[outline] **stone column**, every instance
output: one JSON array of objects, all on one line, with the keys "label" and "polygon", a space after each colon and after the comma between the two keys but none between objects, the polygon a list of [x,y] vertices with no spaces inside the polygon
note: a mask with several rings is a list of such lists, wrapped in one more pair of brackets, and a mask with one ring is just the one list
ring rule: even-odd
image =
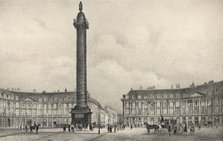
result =
[{"label": "stone column", "polygon": [[86,125],[87,124],[91,124],[91,110],[88,106],[87,103],[88,99],[87,84],[87,47],[86,40],[87,36],[86,31],[89,27],[89,24],[86,18],[84,13],[82,12],[83,8],[82,2],[80,2],[79,7],[79,12],[77,16],[77,19],[75,19],[73,24],[76,29],[77,36],[76,41],[76,59],[77,57],[76,64],[76,87],[77,91],[76,96],[76,106],[72,109],[71,113],[72,119],[72,123],[74,124],[78,123]]}]

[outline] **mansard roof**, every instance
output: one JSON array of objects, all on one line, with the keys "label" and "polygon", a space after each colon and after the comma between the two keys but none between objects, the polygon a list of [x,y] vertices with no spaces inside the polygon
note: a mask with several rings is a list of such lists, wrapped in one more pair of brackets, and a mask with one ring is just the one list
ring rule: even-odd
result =
[{"label": "mansard roof", "polygon": [[[53,98],[55,97],[59,99],[60,98],[69,97],[74,98],[74,97],[76,94],[76,92],[53,92],[49,93],[49,92],[44,93],[28,92],[18,92],[10,91],[10,93],[14,93],[13,94],[18,96],[21,101],[26,100],[24,99],[29,98],[33,100],[34,101],[38,101],[40,97],[41,98],[47,97],[48,98]],[[104,110],[104,107],[95,99],[91,97],[89,97],[89,102],[93,103],[103,110]]]},{"label": "mansard roof", "polygon": [[140,95],[142,96],[152,94],[183,94],[187,94],[192,95],[190,94],[197,93],[202,95],[206,95],[210,96],[213,95],[217,96],[218,95],[223,96],[223,81],[218,81],[220,82],[214,82],[206,84],[204,84],[196,86],[186,88],[170,89],[155,89],[151,90],[145,89],[134,90],[130,90],[128,94],[130,96]]}]

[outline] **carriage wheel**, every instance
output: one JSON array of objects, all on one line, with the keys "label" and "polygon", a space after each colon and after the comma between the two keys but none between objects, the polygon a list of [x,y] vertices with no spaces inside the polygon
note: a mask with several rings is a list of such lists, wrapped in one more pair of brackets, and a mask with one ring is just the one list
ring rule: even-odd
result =
[{"label": "carriage wheel", "polygon": [[178,126],[177,129],[177,133],[179,134],[183,134],[183,127],[182,126]]},{"label": "carriage wheel", "polygon": [[161,130],[164,135],[165,131],[165,130],[163,129]]}]

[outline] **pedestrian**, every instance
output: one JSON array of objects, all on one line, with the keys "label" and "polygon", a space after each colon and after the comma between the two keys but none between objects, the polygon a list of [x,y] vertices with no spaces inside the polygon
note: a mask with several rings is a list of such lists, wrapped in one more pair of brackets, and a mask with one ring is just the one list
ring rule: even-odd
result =
[{"label": "pedestrian", "polygon": [[68,128],[68,132],[70,132],[70,127],[71,127],[69,123]]},{"label": "pedestrian", "polygon": [[190,128],[190,132],[193,136],[195,132],[195,127],[192,123],[192,126]]},{"label": "pedestrian", "polygon": [[36,127],[36,134],[38,134],[38,130],[40,125],[39,123]]},{"label": "pedestrian", "polygon": [[74,125],[71,125],[71,129],[73,133],[74,131]]},{"label": "pedestrian", "polygon": [[36,126],[37,126],[35,122],[34,123],[34,128],[36,128]]},{"label": "pedestrian", "polygon": [[161,114],[161,118],[160,122],[163,126],[164,120],[164,119],[162,115]]},{"label": "pedestrian", "polygon": [[114,133],[116,133],[116,130],[117,126],[115,124],[114,126]]},{"label": "pedestrian", "polygon": [[26,124],[25,127],[25,131],[28,132],[28,128]]},{"label": "pedestrian", "polygon": [[108,123],[107,128],[108,132],[110,132],[110,125]]},{"label": "pedestrian", "polygon": [[64,126],[63,129],[64,132],[66,132],[66,126]]},{"label": "pedestrian", "polygon": [[168,130],[170,136],[171,134],[171,125],[168,125]]},{"label": "pedestrian", "polygon": [[185,135],[187,135],[187,124],[185,124],[184,131]]},{"label": "pedestrian", "polygon": [[131,127],[131,131],[133,127],[132,128],[132,123],[130,127]]},{"label": "pedestrian", "polygon": [[177,127],[175,125],[174,132],[172,133],[176,134],[177,132]]}]

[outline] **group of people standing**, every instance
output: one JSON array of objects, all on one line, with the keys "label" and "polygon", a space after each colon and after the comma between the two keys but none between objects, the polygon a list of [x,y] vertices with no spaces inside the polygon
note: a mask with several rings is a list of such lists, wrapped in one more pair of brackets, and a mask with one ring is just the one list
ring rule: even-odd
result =
[{"label": "group of people standing", "polygon": [[63,127],[63,131],[66,132],[66,128],[68,128],[68,132],[72,132],[70,131],[74,132],[74,127],[75,129],[74,125],[68,125],[68,127],[64,126]]},{"label": "group of people standing", "polygon": [[[187,124],[188,123],[181,124],[183,123],[173,124],[169,123],[168,125],[167,123],[168,132],[170,136],[172,132],[173,134],[182,133],[185,135],[188,135],[188,133],[193,134],[195,133],[195,126],[193,122],[189,127]],[[161,116],[160,124],[161,122],[160,127],[161,128],[163,127],[161,127],[162,125],[166,126],[164,123],[164,119],[162,115]]]},{"label": "group of people standing", "polygon": [[39,127],[42,125],[38,124],[35,123],[35,121],[33,125],[28,125],[30,126],[26,125],[22,126],[20,125],[19,129],[20,128],[21,131],[22,129],[26,131],[24,132],[28,132],[28,128],[29,130],[29,132],[32,133],[34,129],[36,131],[36,135],[38,133],[39,129]]},{"label": "group of people standing", "polygon": [[115,124],[114,126],[109,124],[108,123],[107,128],[108,132],[111,133],[113,132],[113,126],[114,128],[114,133],[116,133],[117,127]]}]

